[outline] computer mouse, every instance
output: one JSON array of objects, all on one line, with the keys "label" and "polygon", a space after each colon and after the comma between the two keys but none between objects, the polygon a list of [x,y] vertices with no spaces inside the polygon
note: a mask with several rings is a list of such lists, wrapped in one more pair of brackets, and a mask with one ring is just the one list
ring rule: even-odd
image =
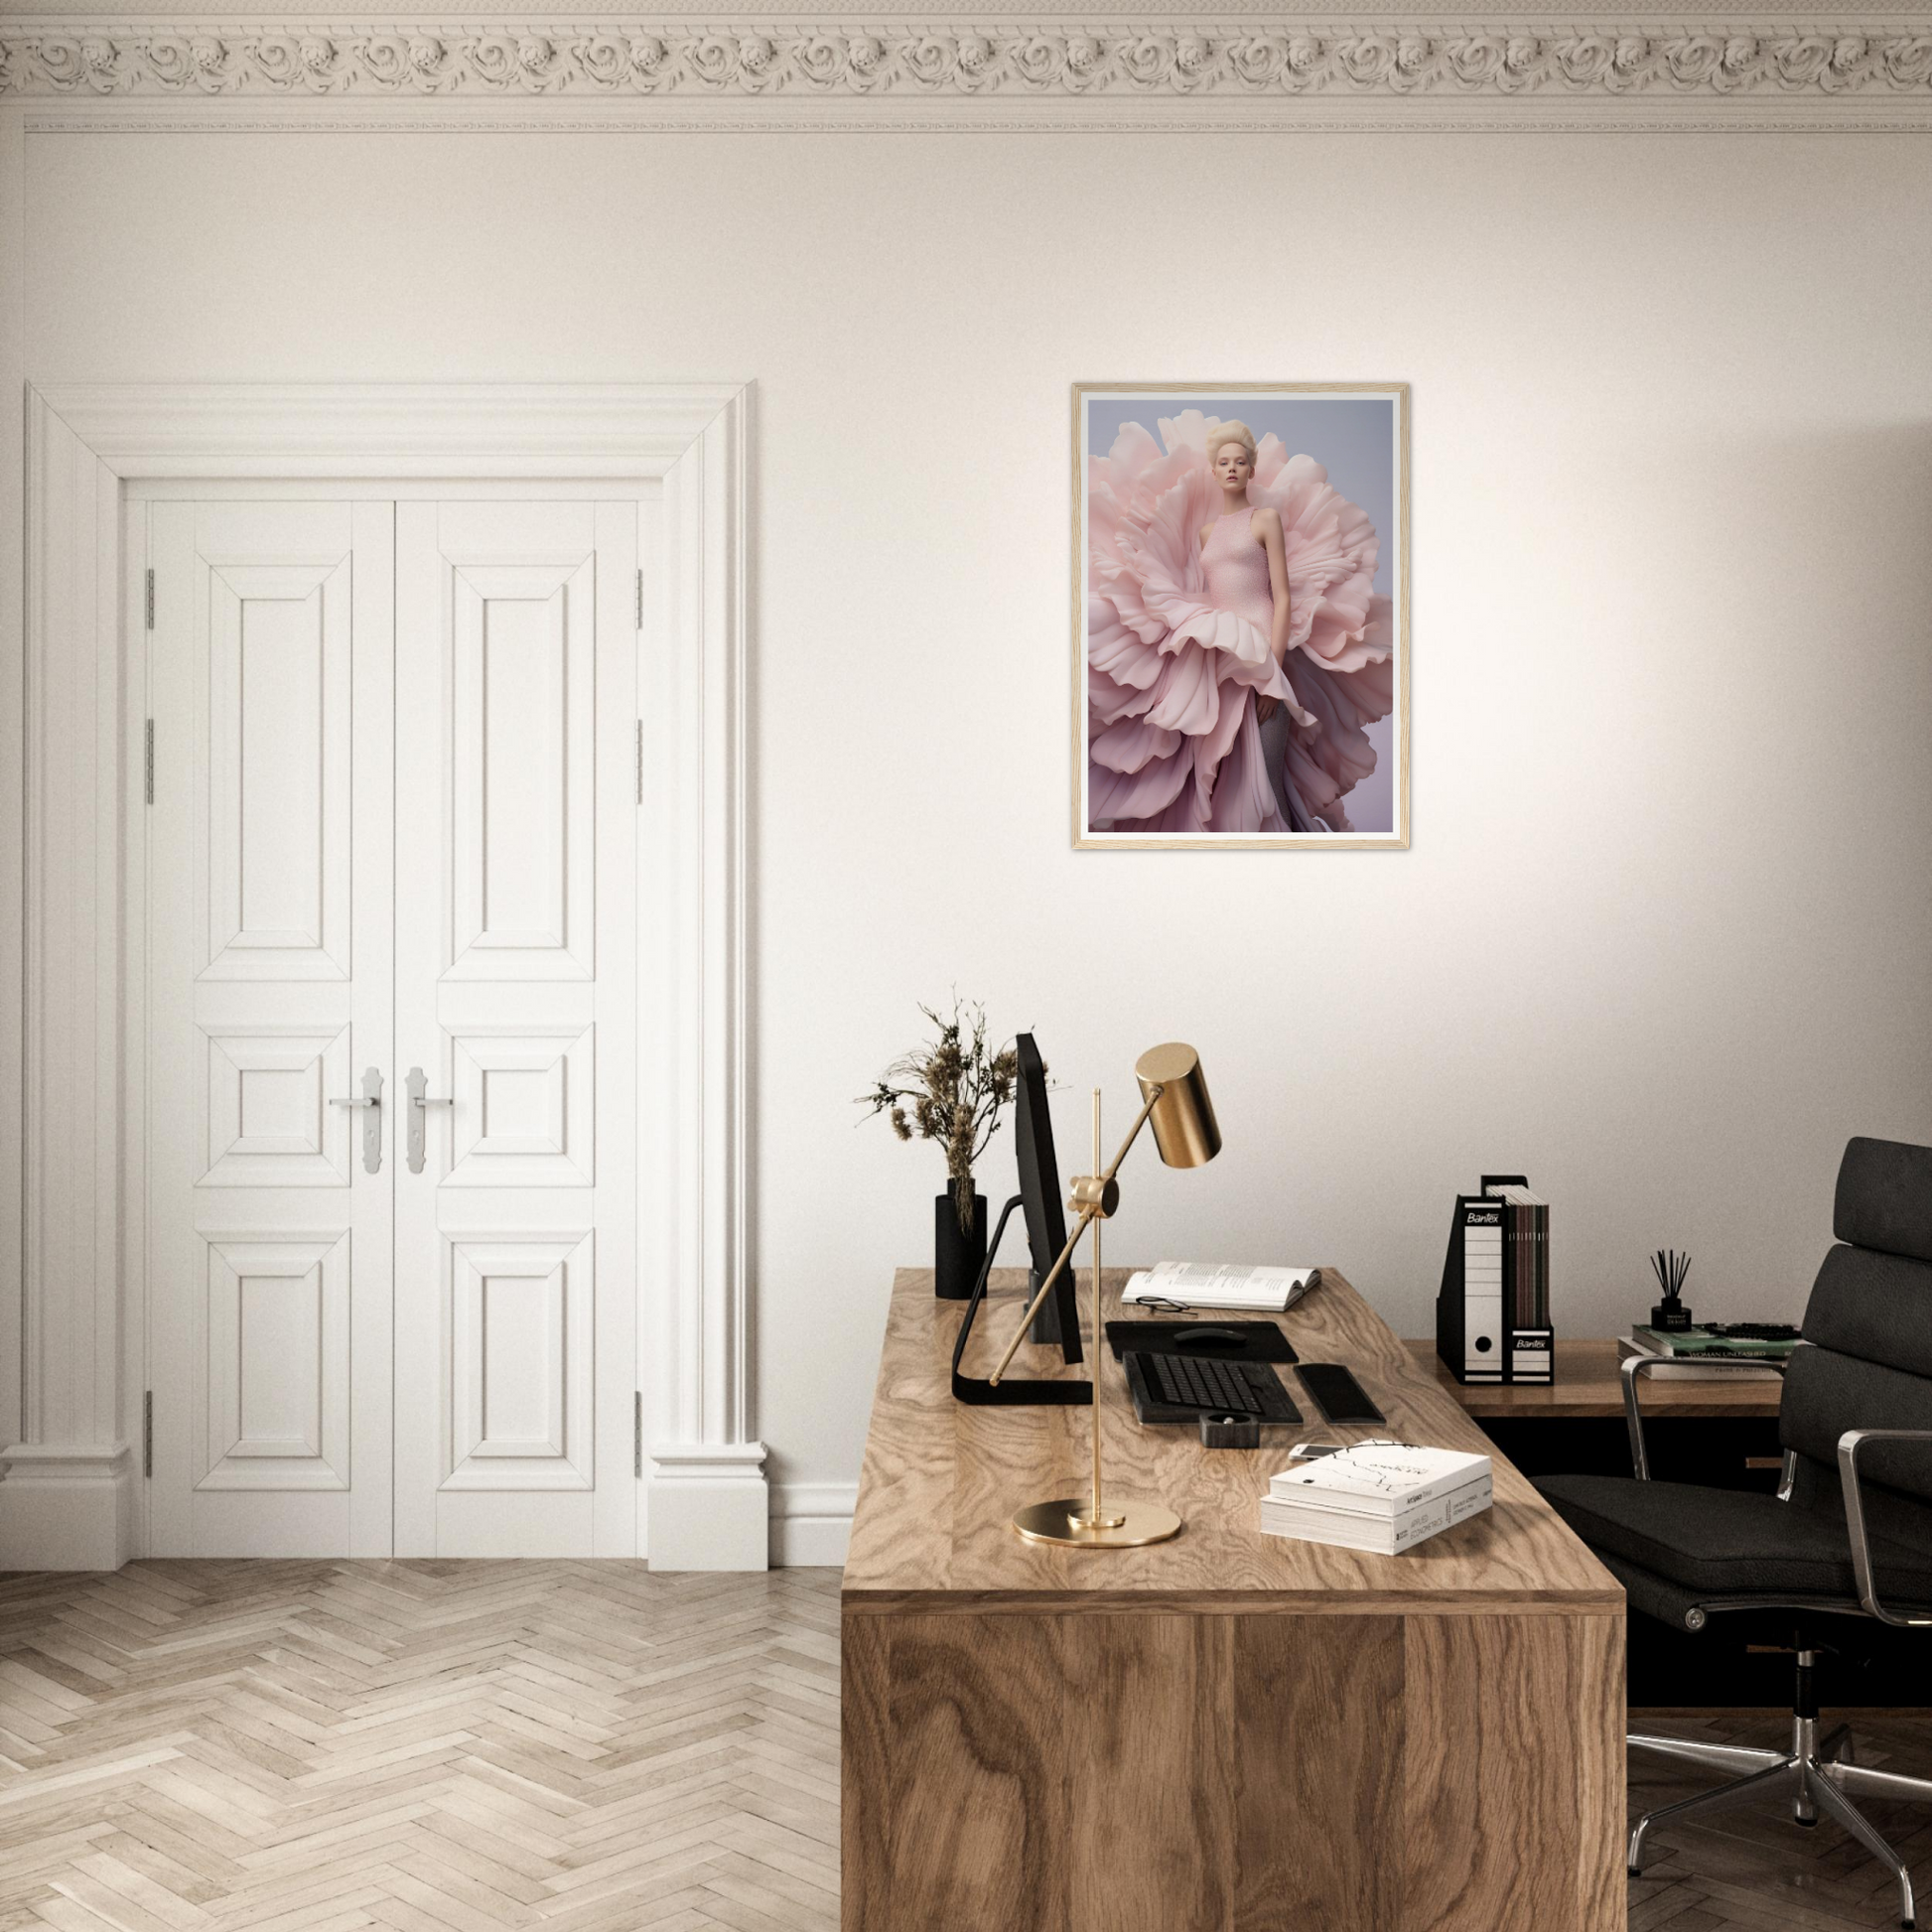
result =
[{"label": "computer mouse", "polygon": [[1177,1349],[1223,1347],[1232,1344],[1245,1347],[1246,1337],[1238,1328],[1203,1324],[1186,1326],[1173,1335],[1173,1344]]}]

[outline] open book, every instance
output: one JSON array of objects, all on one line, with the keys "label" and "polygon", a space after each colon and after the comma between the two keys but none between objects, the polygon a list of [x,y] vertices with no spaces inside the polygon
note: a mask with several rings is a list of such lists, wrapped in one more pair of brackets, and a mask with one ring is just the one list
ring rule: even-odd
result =
[{"label": "open book", "polygon": [[1276,1313],[1284,1311],[1320,1283],[1319,1269],[1163,1262],[1153,1269],[1133,1273],[1122,1295],[1124,1305],[1170,1304],[1185,1308],[1212,1308]]}]

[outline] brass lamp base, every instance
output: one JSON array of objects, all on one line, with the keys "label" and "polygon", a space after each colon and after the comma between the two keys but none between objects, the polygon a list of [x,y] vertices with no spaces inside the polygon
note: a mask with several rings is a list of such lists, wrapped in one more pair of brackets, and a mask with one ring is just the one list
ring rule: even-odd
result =
[{"label": "brass lamp base", "polygon": [[1083,1496],[1044,1501],[1025,1507],[1012,1520],[1015,1531],[1030,1542],[1089,1548],[1132,1548],[1156,1544],[1175,1537],[1182,1526],[1180,1517],[1160,1504],[1107,1498],[1103,1506],[1107,1520],[1096,1526],[1087,1520],[1092,1499]]}]

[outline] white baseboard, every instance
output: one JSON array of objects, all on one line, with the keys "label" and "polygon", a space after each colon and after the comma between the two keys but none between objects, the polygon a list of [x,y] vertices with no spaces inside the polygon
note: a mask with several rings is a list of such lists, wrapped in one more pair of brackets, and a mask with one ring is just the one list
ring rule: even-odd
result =
[{"label": "white baseboard", "polygon": [[791,1483],[772,1486],[769,1559],[774,1567],[842,1567],[846,1560],[857,1492],[857,1483]]},{"label": "white baseboard", "polygon": [[650,1449],[653,1464],[647,1500],[650,1568],[663,1571],[762,1571],[769,1566],[768,1486],[762,1468],[765,1452],[761,1443],[721,1446],[664,1445]]},{"label": "white baseboard", "polygon": [[[649,1504],[651,1567],[660,1570],[759,1570],[768,1567],[841,1567],[845,1560],[857,1495],[857,1483],[767,1483],[762,1473],[762,1446],[656,1449]],[[127,1445],[69,1447],[21,1445],[0,1452],[0,1571],[112,1571],[132,1555],[135,1492],[132,1454]]]},{"label": "white baseboard", "polygon": [[[667,1447],[654,1451],[649,1506],[651,1567],[660,1570],[759,1570],[768,1567],[841,1567],[845,1560],[857,1495],[857,1483],[766,1483],[761,1445],[690,1449]],[[21,1445],[0,1452],[0,1571],[112,1571],[132,1555],[135,1490],[132,1452],[126,1445],[69,1447]]]},{"label": "white baseboard", "polygon": [[114,1571],[132,1555],[135,1506],[134,1464],[128,1444],[105,1445],[15,1445],[0,1452],[0,1571]]}]

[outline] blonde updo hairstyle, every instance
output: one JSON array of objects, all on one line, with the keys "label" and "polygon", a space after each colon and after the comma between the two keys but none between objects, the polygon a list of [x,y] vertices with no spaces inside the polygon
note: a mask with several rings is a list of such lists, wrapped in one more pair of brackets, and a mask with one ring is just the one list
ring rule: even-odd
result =
[{"label": "blonde updo hairstyle", "polygon": [[1246,450],[1252,468],[1257,459],[1257,443],[1252,431],[1239,420],[1218,423],[1208,431],[1206,454],[1211,467],[1221,448],[1230,443],[1238,444]]}]

